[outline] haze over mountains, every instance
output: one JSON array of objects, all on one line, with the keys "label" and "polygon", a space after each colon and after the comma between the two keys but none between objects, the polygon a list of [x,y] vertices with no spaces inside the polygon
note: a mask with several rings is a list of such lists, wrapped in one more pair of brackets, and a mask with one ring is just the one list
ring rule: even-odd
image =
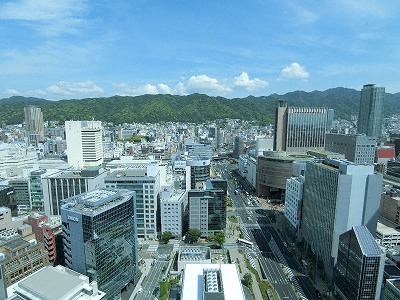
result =
[{"label": "haze over mountains", "polygon": [[[37,98],[17,96],[6,98],[0,100],[0,124],[17,124],[23,122],[23,107],[27,105],[36,105],[42,108],[44,120],[57,120],[61,122],[68,120],[89,120],[94,119],[119,124],[137,122],[148,122],[152,123],[173,121],[188,122],[200,122],[228,118],[233,118],[258,121],[264,123],[272,123],[274,119],[274,112],[276,101],[280,99],[285,100],[292,106],[327,107],[335,110],[335,117],[349,119],[351,115],[358,114],[360,91],[352,89],[338,87],[322,91],[314,91],[310,92],[298,91],[290,92],[283,95],[274,94],[267,96],[256,97],[252,96],[241,98],[228,99],[223,97],[214,97],[202,94],[193,94],[182,96],[165,94],[132,96],[116,96],[104,98],[93,98],[53,101]],[[385,117],[400,113],[400,93],[392,94],[386,92],[385,107]]]}]

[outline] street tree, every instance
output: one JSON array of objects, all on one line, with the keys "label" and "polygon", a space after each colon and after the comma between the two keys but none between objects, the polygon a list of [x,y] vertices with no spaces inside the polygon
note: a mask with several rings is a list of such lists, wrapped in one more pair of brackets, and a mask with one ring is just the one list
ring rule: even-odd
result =
[{"label": "street tree", "polygon": [[196,242],[197,242],[201,235],[201,231],[198,229],[189,229],[188,234],[189,241],[193,243]]},{"label": "street tree", "polygon": [[173,234],[169,231],[164,231],[166,232],[163,232],[162,236],[162,240],[166,243],[168,243],[169,240],[173,238]]}]

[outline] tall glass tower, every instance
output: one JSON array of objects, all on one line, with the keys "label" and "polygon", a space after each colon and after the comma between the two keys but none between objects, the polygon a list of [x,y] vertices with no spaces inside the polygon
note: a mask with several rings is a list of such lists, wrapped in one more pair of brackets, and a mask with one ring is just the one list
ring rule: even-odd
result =
[{"label": "tall glass tower", "polygon": [[107,294],[107,299],[119,298],[121,290],[134,280],[134,275],[138,268],[138,258],[135,207],[135,192],[126,190],[99,189],[67,199],[65,204],[61,206],[61,213],[64,247],[65,264],[68,268],[88,276],[93,280],[97,281],[99,288]]},{"label": "tall glass tower", "polygon": [[368,84],[363,86],[361,93],[359,113],[358,120],[358,133],[362,133],[368,136],[377,137],[381,137],[382,135],[383,110],[384,106],[385,92],[385,87],[377,87],[373,84]]}]

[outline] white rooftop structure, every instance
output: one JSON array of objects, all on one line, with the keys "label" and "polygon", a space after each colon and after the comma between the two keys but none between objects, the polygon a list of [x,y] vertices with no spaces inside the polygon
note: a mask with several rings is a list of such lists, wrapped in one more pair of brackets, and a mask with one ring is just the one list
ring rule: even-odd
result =
[{"label": "white rooftop structure", "polygon": [[95,281],[89,284],[89,277],[86,276],[59,265],[58,267],[48,266],[41,269],[11,286],[7,289],[8,295],[7,300],[27,299],[36,300],[99,300],[105,298],[105,293],[98,290],[97,284]]},{"label": "white rooftop structure", "polygon": [[181,300],[199,300],[212,299],[212,294],[218,293],[221,296],[217,299],[234,300],[243,300],[245,299],[238,271],[235,264],[223,264],[219,265],[215,264],[187,264],[185,268],[182,287],[182,293]]}]

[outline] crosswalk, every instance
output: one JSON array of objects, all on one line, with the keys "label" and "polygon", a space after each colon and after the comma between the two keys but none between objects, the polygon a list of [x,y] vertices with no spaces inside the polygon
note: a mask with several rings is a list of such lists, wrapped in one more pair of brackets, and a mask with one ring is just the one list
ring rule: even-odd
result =
[{"label": "crosswalk", "polygon": [[178,245],[180,244],[173,244],[173,252],[177,252],[178,251],[180,246]]},{"label": "crosswalk", "polygon": [[150,244],[147,250],[149,252],[156,252],[158,250],[158,246],[160,245],[154,244],[151,245]]},{"label": "crosswalk", "polygon": [[241,225],[240,225],[242,233],[243,233],[244,239],[249,240],[250,240],[250,236],[247,230],[247,229],[243,224],[242,222]]},{"label": "crosswalk", "polygon": [[256,260],[258,260],[258,257],[254,250],[250,249],[246,249],[246,251],[245,252],[247,257],[249,261],[251,266],[255,269],[256,269]]},{"label": "crosswalk", "polygon": [[291,269],[288,265],[286,260],[280,250],[273,237],[271,237],[271,239],[269,243],[268,243],[271,249],[278,258],[280,261],[284,266],[285,273],[293,285],[294,285],[301,296],[301,298],[305,300],[308,299],[304,293],[297,280]]}]

